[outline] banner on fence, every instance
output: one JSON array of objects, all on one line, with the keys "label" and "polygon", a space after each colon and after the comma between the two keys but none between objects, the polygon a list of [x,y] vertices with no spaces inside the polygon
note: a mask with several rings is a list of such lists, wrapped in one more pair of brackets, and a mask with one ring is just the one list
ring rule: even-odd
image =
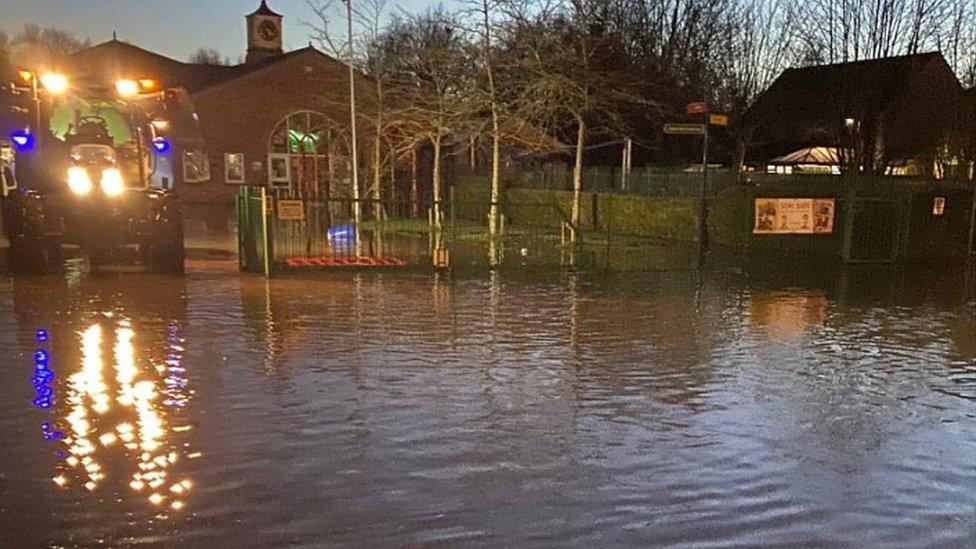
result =
[{"label": "banner on fence", "polygon": [[755,198],[755,220],[753,234],[829,234],[833,232],[835,204],[835,199],[785,198]]},{"label": "banner on fence", "polygon": [[279,220],[305,220],[305,212],[303,202],[300,200],[279,200],[277,203],[277,216]]}]

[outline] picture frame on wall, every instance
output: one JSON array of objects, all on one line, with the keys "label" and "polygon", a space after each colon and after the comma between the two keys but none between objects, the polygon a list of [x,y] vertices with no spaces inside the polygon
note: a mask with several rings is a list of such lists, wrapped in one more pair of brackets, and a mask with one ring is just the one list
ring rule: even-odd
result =
[{"label": "picture frame on wall", "polygon": [[210,167],[209,158],[206,153],[202,148],[193,148],[184,150],[183,155],[183,181],[189,183],[203,182],[210,180]]},{"label": "picture frame on wall", "polygon": [[245,161],[243,153],[224,153],[224,170],[225,168],[224,178],[225,182],[231,184],[245,184]]},{"label": "picture frame on wall", "polygon": [[270,154],[268,165],[268,180],[270,185],[275,186],[286,186],[290,185],[290,154]]}]

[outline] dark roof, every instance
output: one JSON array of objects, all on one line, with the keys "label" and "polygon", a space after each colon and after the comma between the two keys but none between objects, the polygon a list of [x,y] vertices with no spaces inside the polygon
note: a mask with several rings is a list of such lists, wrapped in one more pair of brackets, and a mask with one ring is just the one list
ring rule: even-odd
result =
[{"label": "dark roof", "polygon": [[787,69],[758,97],[743,116],[743,125],[753,129],[753,141],[758,144],[780,143],[794,148],[779,152],[787,152],[801,146],[827,143],[813,143],[811,137],[820,131],[834,131],[847,117],[860,121],[872,119],[892,108],[901,108],[905,105],[900,101],[919,81],[913,77],[940,63],[939,77],[947,80],[932,90],[932,101],[953,100],[938,95],[952,87],[952,97],[957,97],[958,83],[941,54],[933,52],[843,63]]},{"label": "dark roof", "polygon": [[122,76],[136,78],[145,76],[157,78],[166,87],[182,87],[192,93],[235,79],[310,50],[318,51],[311,46],[265,59],[258,62],[233,65],[208,65],[181,62],[125,42],[114,39],[79,51],[70,57],[74,72],[109,81]]},{"label": "dark roof", "polygon": [[817,118],[826,112],[848,111],[850,116],[869,111],[882,111],[904,91],[910,75],[932,61],[943,59],[940,53],[927,53],[836,64],[787,69],[756,100],[744,116],[747,121],[760,121],[764,116],[786,114],[792,117]]},{"label": "dark roof", "polygon": [[278,17],[282,17],[281,15],[275,12],[268,7],[266,0],[262,0],[262,1],[258,9],[250,15],[266,15]]}]

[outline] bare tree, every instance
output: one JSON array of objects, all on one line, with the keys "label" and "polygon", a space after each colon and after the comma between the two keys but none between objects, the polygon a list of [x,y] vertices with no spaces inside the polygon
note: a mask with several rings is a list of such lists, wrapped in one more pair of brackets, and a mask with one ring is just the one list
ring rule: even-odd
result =
[{"label": "bare tree", "polygon": [[[471,7],[476,19],[476,32],[480,45],[481,64],[484,74],[484,84],[483,89],[484,101],[487,105],[490,117],[491,159],[491,185],[488,226],[489,239],[498,237],[500,229],[500,204],[501,194],[500,171],[500,153],[501,133],[500,114],[501,106],[497,95],[495,78],[494,39],[492,15],[499,8],[496,0],[473,0]],[[474,147],[472,138],[472,156],[474,153]]]},{"label": "bare tree", "polygon": [[28,66],[40,66],[46,64],[56,63],[65,56],[90,46],[90,39],[80,39],[68,31],[51,27],[43,28],[33,23],[27,23],[10,40],[12,62]]},{"label": "bare tree", "polygon": [[724,47],[715,68],[718,80],[718,106],[732,117],[736,149],[735,162],[738,167],[742,165],[749,136],[744,134],[739,122],[743,114],[756,97],[786,68],[795,60],[796,45],[793,38],[797,28],[796,12],[789,0],[742,0],[726,13],[728,31],[723,41]]},{"label": "bare tree", "polygon": [[404,107],[399,111],[398,132],[409,140],[411,136],[422,137],[429,142],[433,150],[432,192],[433,196],[433,220],[435,228],[440,228],[442,217],[442,167],[445,139],[458,133],[470,116],[470,103],[467,92],[473,65],[471,51],[464,38],[457,16],[440,8],[436,8],[421,14],[399,18],[390,24],[389,39],[397,44],[398,56],[389,58],[390,87],[395,89]]},{"label": "bare tree", "polygon": [[217,66],[230,64],[229,59],[222,58],[218,50],[211,48],[198,48],[188,59],[189,63],[204,65],[212,65]]},{"label": "bare tree", "polygon": [[512,85],[517,89],[515,106],[518,117],[558,131],[572,130],[574,145],[572,186],[573,197],[569,223],[571,239],[576,242],[580,233],[583,155],[588,137],[593,130],[619,135],[626,134],[620,115],[629,104],[641,103],[646,107],[654,107],[632,93],[632,73],[619,35],[611,30],[608,4],[597,0],[569,0],[563,3],[534,5],[510,4],[509,11],[518,29],[509,36],[509,47],[517,58],[509,71],[517,81]]}]

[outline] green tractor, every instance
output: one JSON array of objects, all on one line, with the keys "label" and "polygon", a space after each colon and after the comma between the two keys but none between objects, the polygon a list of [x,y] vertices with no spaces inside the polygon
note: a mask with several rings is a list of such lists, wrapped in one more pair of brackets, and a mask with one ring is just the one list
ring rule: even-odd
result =
[{"label": "green tractor", "polygon": [[43,272],[59,268],[67,251],[86,255],[92,267],[131,260],[138,261],[155,273],[178,274],[184,271],[183,222],[178,198],[172,190],[153,188],[151,184],[159,142],[146,114],[131,101],[72,98],[49,110],[50,131],[35,135],[21,133],[21,142],[5,175],[2,211],[4,232],[10,244],[10,261],[16,273]]}]

